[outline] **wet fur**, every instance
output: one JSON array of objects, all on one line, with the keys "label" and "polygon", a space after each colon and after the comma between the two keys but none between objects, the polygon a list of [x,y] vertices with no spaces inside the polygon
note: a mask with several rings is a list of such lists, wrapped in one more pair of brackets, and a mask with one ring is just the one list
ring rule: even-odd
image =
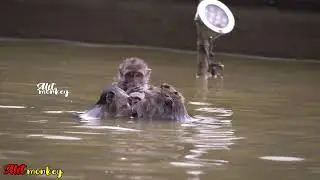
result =
[{"label": "wet fur", "polygon": [[159,87],[155,87],[147,93],[145,99],[136,104],[133,108],[133,113],[134,111],[139,119],[151,120],[155,119],[162,120],[177,120],[182,121],[190,118],[186,110],[184,103],[184,98],[181,93],[176,90],[173,86],[166,83],[162,83]]},{"label": "wet fur", "polygon": [[[119,66],[117,72],[117,81],[110,86],[104,89],[100,95],[100,97],[95,106],[87,111],[87,115],[91,117],[98,117],[106,115],[113,117],[128,117],[132,116],[137,117],[140,119],[146,119],[150,120],[154,119],[165,120],[177,120],[181,121],[191,119],[187,112],[184,103],[184,98],[182,94],[176,90],[173,86],[163,82],[159,87],[150,86],[149,81],[151,70],[143,60],[135,57],[124,59],[124,61]],[[129,71],[140,72],[143,74],[143,78],[138,81],[135,81],[135,74],[133,78],[134,82],[128,82],[125,76]]]}]

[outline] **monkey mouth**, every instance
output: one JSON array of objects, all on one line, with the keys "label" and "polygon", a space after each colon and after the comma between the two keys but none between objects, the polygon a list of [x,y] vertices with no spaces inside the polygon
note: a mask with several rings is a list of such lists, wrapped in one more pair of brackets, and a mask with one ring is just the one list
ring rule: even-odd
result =
[{"label": "monkey mouth", "polygon": [[173,108],[173,101],[172,100],[169,100],[165,101],[165,106],[170,107],[168,108]]}]

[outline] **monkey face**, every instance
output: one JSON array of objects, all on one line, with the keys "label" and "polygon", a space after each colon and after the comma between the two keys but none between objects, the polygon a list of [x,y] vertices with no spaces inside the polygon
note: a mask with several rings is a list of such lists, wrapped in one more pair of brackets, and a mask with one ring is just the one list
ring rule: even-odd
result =
[{"label": "monkey face", "polygon": [[132,107],[133,106],[138,103],[138,102],[142,100],[141,98],[137,97],[129,97],[129,103]]},{"label": "monkey face", "polygon": [[131,107],[128,101],[128,96],[125,91],[116,86],[112,86],[104,89],[100,96],[100,98],[99,100],[96,104],[104,107],[107,114],[107,115],[112,116],[125,116],[131,108]]},{"label": "monkey face", "polygon": [[138,71],[131,71],[127,72],[124,76],[124,81],[126,84],[130,84],[132,86],[136,85],[140,85],[144,83],[144,74]]},{"label": "monkey face", "polygon": [[118,78],[119,87],[126,91],[129,88],[136,86],[144,87],[148,84],[150,76],[151,71],[145,61],[139,58],[133,57],[125,59],[120,65],[119,65],[117,74]]},{"label": "monkey face", "polygon": [[145,93],[138,88],[134,88],[136,89],[130,89],[129,92],[131,93],[128,93],[129,97],[128,100],[130,105],[133,106],[145,98]]},{"label": "monkey face", "polygon": [[167,111],[172,109],[174,104],[173,100],[171,96],[167,94],[164,94],[163,97],[163,105],[166,112],[169,112]]}]

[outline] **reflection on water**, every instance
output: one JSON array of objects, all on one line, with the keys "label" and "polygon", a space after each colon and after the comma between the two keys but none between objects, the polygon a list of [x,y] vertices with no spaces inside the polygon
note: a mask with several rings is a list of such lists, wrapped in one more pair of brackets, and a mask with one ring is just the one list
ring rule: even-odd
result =
[{"label": "reflection on water", "polygon": [[[226,66],[224,79],[209,80],[195,79],[195,55],[158,50],[146,50],[127,48],[63,44],[43,42],[0,42],[0,164],[15,163],[25,163],[34,168],[40,168],[47,164],[55,168],[64,169],[63,179],[186,179],[190,180],[205,179],[319,179],[319,166],[319,119],[320,99],[318,95],[319,89],[320,63],[256,61],[219,56]],[[165,81],[176,86],[186,96],[188,111],[196,120],[188,123],[135,121],[131,119],[90,120],[84,121],[73,118],[71,114],[82,112],[95,103],[102,88],[111,83],[120,59],[129,56],[138,56],[147,60],[152,70],[152,83],[156,84]],[[51,82],[71,91],[68,97],[45,94],[38,95],[36,84],[40,82]],[[26,176],[22,179],[33,179],[34,177]],[[39,179],[49,178],[40,175]],[[5,176],[10,179],[15,177]]]}]

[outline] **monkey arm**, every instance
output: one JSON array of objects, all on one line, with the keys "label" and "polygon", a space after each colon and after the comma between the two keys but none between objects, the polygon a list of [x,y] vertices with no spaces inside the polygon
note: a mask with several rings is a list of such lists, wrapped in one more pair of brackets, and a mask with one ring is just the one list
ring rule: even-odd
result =
[{"label": "monkey arm", "polygon": [[120,98],[124,99],[129,97],[128,94],[116,85],[115,84],[110,86],[109,86],[103,89],[103,90],[97,103],[95,104],[106,104],[111,103],[111,102]]},{"label": "monkey arm", "polygon": [[91,107],[84,113],[80,114],[76,114],[77,117],[83,119],[87,120],[98,119],[102,119],[105,115],[109,116],[113,116],[117,115],[122,114],[127,111],[131,107],[128,107],[128,98],[129,96],[121,89],[116,85],[112,85],[103,89],[103,90],[100,95],[99,99],[96,103],[96,104]]}]

